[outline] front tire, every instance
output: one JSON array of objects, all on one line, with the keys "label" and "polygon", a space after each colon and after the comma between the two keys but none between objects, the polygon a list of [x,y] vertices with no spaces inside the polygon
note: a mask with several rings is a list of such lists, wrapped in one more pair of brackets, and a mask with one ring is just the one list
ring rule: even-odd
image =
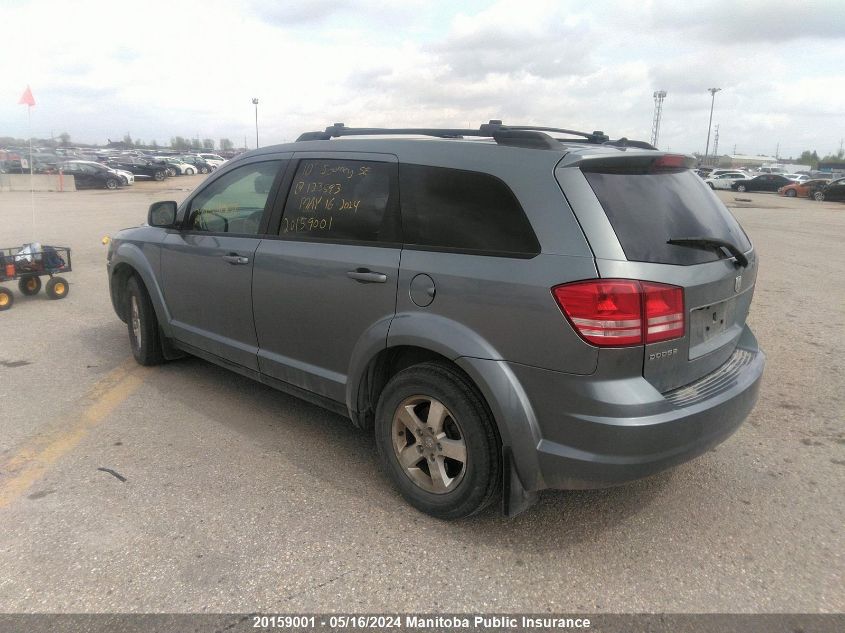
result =
[{"label": "front tire", "polygon": [[200,167],[200,169],[199,170],[201,174],[207,174],[209,173],[209,169],[205,167]]},{"label": "front tire", "polygon": [[106,188],[110,190],[114,190],[118,188],[119,184],[118,180],[114,179],[108,179],[105,184]]},{"label": "front tire", "polygon": [[798,195],[797,194],[796,190],[792,189],[790,189],[786,191],[786,196],[789,197],[795,197]]},{"label": "front tire", "polygon": [[157,319],[155,312],[146,289],[136,276],[132,276],[127,283],[125,296],[127,323],[130,345],[133,356],[138,363],[145,366],[159,365],[164,361]]},{"label": "front tire", "polygon": [[824,201],[825,197],[823,192],[819,191],[818,191],[813,194],[813,199],[820,202]]},{"label": "front tire", "polygon": [[193,168],[188,168],[185,170],[185,174],[188,175],[194,175],[195,173],[195,172]]},{"label": "front tire", "polygon": [[20,292],[25,295],[30,296],[38,294],[42,286],[42,283],[39,277],[35,276],[25,277],[20,279],[18,285]]},{"label": "front tire", "polygon": [[166,178],[166,173],[162,170],[158,170],[154,172],[154,176],[153,176],[156,181],[162,181]]},{"label": "front tire", "polygon": [[455,368],[438,361],[413,366],[398,373],[386,385],[379,400],[375,418],[375,439],[384,469],[406,501],[422,512],[441,519],[457,519],[475,514],[489,505],[499,496],[502,471],[500,442],[494,421],[475,386]]},{"label": "front tire", "polygon": [[58,277],[53,277],[48,280],[45,289],[46,294],[49,298],[55,300],[64,299],[69,293],[69,284],[65,278],[56,276]]}]

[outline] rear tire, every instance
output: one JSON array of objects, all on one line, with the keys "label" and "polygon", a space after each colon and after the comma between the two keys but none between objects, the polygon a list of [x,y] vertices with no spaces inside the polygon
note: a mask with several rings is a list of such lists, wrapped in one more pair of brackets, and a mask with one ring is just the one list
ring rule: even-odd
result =
[{"label": "rear tire", "polygon": [[193,168],[188,168],[185,170],[185,174],[188,175],[194,175],[195,172]]},{"label": "rear tire", "polygon": [[125,295],[127,323],[130,345],[133,356],[138,363],[145,366],[159,365],[164,361],[157,318],[147,291],[142,282],[132,275],[127,283]]},{"label": "rear tire", "polygon": [[746,190],[746,186],[744,185],[738,185],[737,187],[737,191],[740,192],[745,192]]},{"label": "rear tire", "polygon": [[69,293],[69,285],[66,279],[57,276],[49,279],[46,284],[45,291],[49,298],[55,300],[64,299]]},{"label": "rear tire", "polygon": [[819,191],[818,191],[813,194],[813,199],[820,202],[824,201],[825,197],[823,192]]},{"label": "rear tire", "polygon": [[35,276],[25,277],[20,279],[18,285],[20,292],[25,295],[30,296],[38,294],[42,286],[42,283],[39,277]]},{"label": "rear tire", "polygon": [[794,189],[790,189],[786,191],[786,196],[789,197],[796,197],[797,195],[796,190]]},{"label": "rear tire", "polygon": [[709,187],[711,190],[715,190],[713,183],[707,183]]},{"label": "rear tire", "polygon": [[162,181],[166,178],[166,174],[163,170],[159,170],[154,172],[154,176],[153,176],[156,181]]},{"label": "rear tire", "polygon": [[384,469],[405,500],[420,511],[440,519],[458,519],[480,512],[499,497],[502,473],[501,445],[495,423],[475,386],[455,368],[441,362],[429,362],[410,367],[393,376],[381,393],[375,417],[375,440]]},{"label": "rear tire", "polygon": [[11,291],[5,288],[0,287],[0,311],[10,310],[14,303],[14,296]]},{"label": "rear tire", "polygon": [[119,184],[119,181],[115,179],[108,179],[105,184],[105,187],[110,190],[114,190],[118,188]]}]

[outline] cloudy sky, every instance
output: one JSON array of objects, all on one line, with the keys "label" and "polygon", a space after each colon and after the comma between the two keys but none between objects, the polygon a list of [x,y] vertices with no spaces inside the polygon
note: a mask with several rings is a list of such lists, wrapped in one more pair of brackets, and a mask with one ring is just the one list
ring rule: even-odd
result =
[{"label": "cloudy sky", "polygon": [[2,0],[0,75],[0,136],[27,137],[26,107],[16,103],[28,83],[38,104],[32,111],[33,135],[47,137],[66,131],[77,142],[103,142],[125,135],[166,144],[173,135],[230,140],[255,147],[252,97],[259,97],[260,144],[278,143],[338,121],[357,126],[470,126],[498,117],[509,123],[566,127],[649,140],[655,89],[667,90],[659,146],[685,152],[704,151],[710,103],[709,87],[718,87],[713,124],[720,124],[720,153],[754,153],[796,155],[806,148],[825,154],[838,151],[845,128],[845,0],[592,1],[298,0],[184,1]]}]

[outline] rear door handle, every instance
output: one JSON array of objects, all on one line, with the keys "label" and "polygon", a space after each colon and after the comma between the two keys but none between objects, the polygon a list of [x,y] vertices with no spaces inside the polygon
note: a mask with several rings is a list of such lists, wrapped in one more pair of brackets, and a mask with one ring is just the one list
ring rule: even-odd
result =
[{"label": "rear door handle", "polygon": [[348,271],[346,276],[361,283],[385,283],[387,280],[387,275],[378,272],[374,272],[364,268],[360,268],[353,271]]},{"label": "rear door handle", "polygon": [[230,264],[235,265],[245,265],[249,263],[249,258],[244,256],[240,256],[235,253],[231,253],[223,256],[222,255],[222,259]]}]

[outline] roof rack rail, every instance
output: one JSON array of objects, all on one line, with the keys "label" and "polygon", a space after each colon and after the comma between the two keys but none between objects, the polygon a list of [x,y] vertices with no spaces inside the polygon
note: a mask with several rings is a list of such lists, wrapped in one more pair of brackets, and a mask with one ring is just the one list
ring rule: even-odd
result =
[{"label": "roof rack rail", "polygon": [[569,141],[600,144],[608,142],[610,138],[601,131],[595,131],[591,133],[559,128],[528,126],[517,126],[503,125],[501,120],[491,120],[487,123],[480,125],[478,129],[424,128],[350,128],[339,122],[326,128],[324,132],[306,132],[298,137],[296,141],[325,140],[346,136],[393,135],[420,135],[441,138],[492,137],[498,144],[547,149],[560,148],[560,140],[550,136],[547,132],[567,134],[583,137],[583,139],[562,139]]}]

